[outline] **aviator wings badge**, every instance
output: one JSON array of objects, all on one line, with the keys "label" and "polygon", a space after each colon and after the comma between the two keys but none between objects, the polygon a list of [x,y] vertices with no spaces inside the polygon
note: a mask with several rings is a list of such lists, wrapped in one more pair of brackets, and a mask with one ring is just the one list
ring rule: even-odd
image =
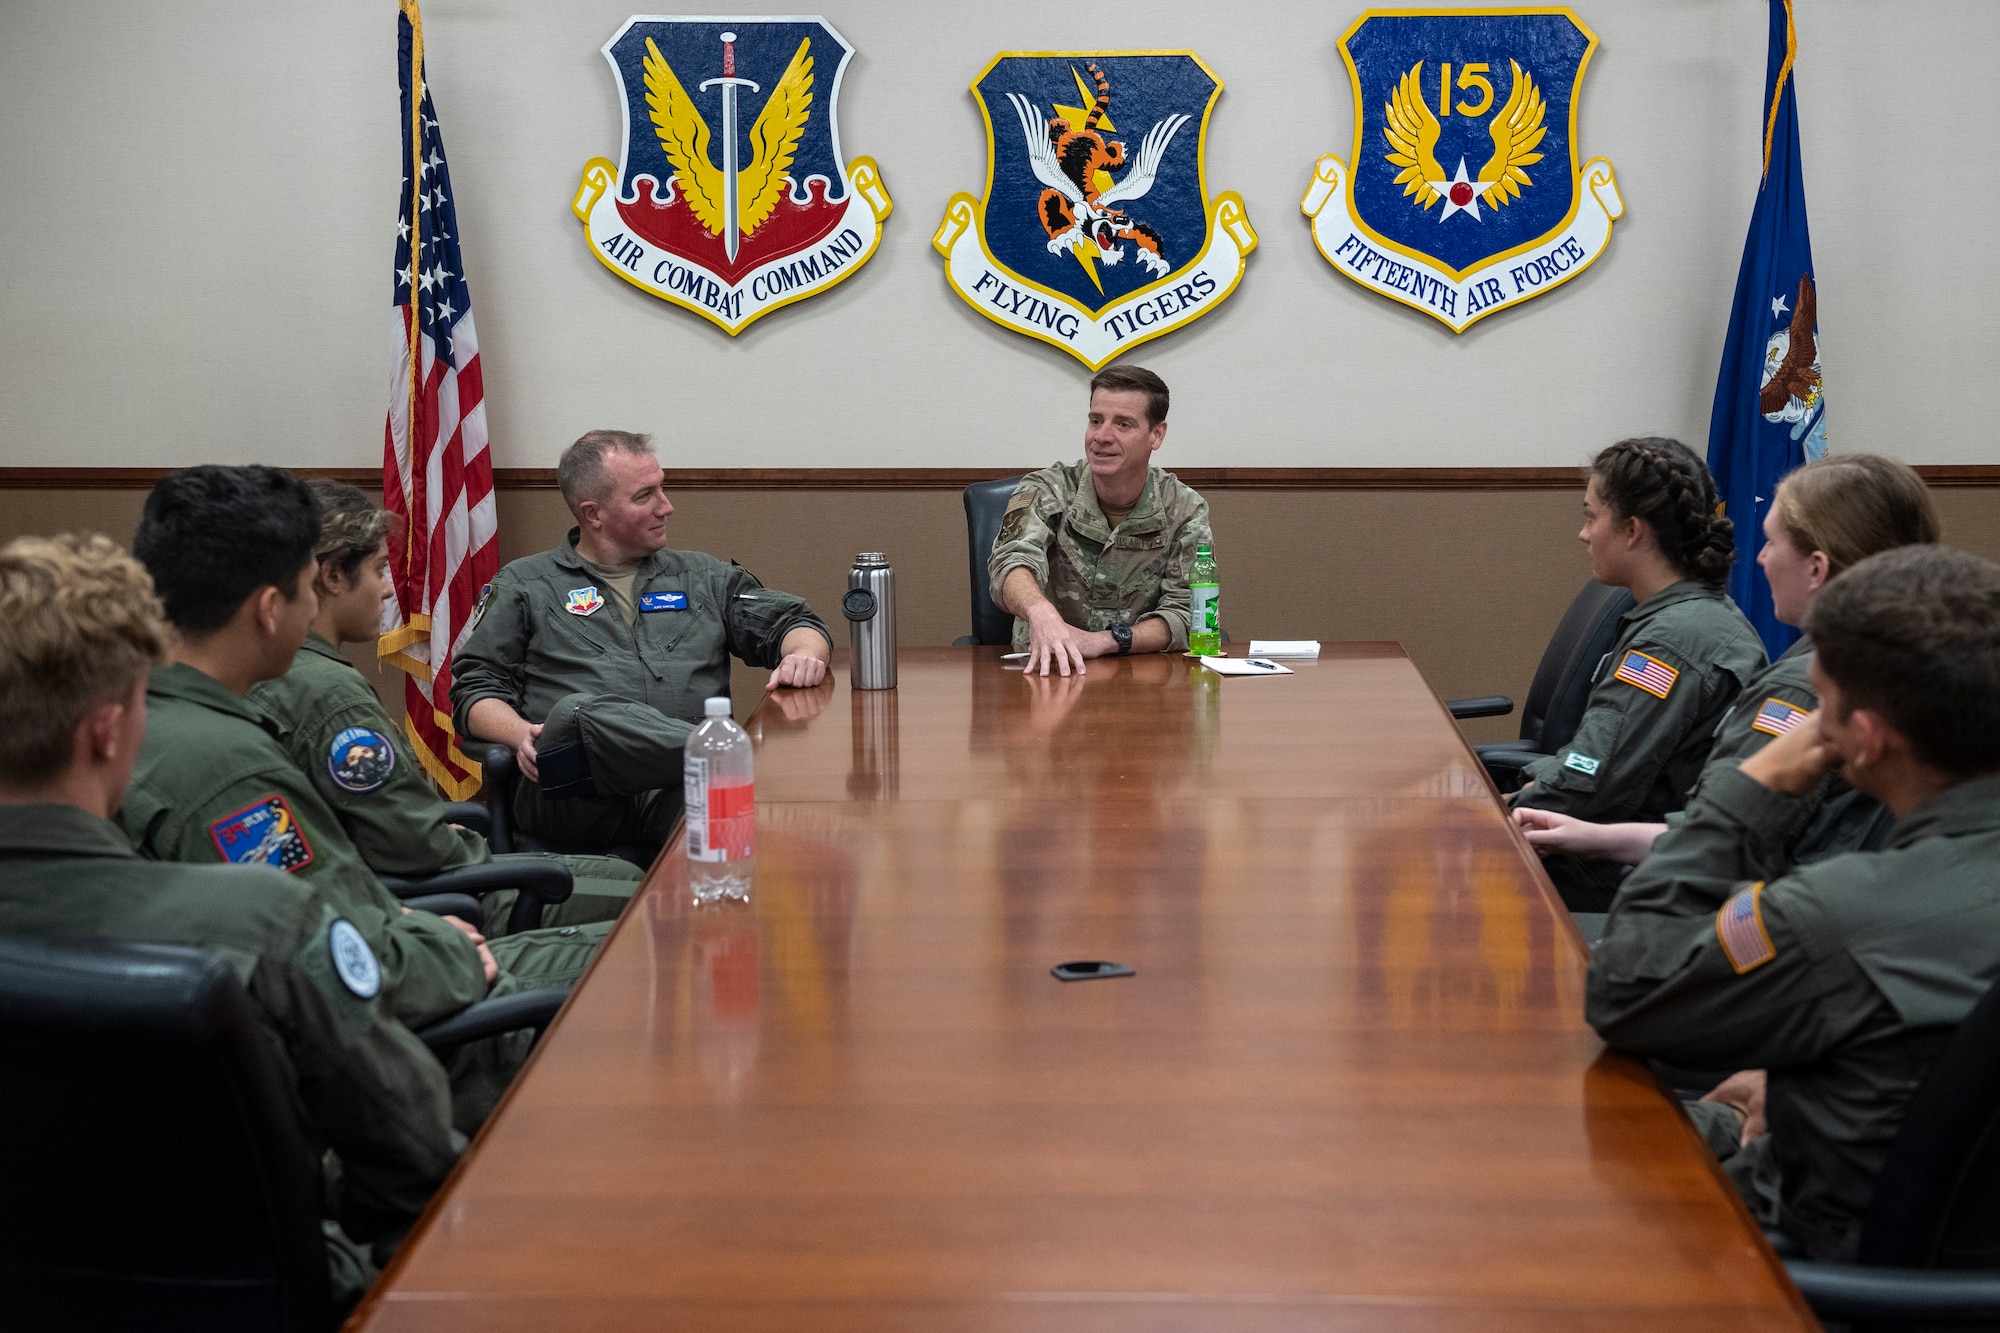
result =
[{"label": "aviator wings badge", "polygon": [[947,280],[963,299],[996,323],[1062,348],[1097,370],[1130,348],[1209,313],[1235,288],[1257,239],[1236,192],[1207,196],[1203,155],[1208,118],[1223,85],[1191,51],[1172,52],[1011,52],[998,54],[971,85],[987,124],[989,170],[984,199],[953,195],[932,244],[945,258]]},{"label": "aviator wings badge", "polygon": [[705,317],[732,335],[773,310],[824,290],[854,273],[874,252],[892,206],[872,158],[841,159],[836,117],[838,86],[853,49],[822,17],[631,17],[602,48],[618,83],[625,135],[620,165],[601,157],[589,160],[572,206],[598,259],[628,282]]},{"label": "aviator wings badge", "polygon": [[1624,207],[1608,160],[1599,157],[1577,167],[1577,94],[1596,39],[1568,8],[1537,9],[1369,11],[1351,26],[1340,43],[1355,96],[1353,168],[1331,155],[1321,157],[1302,205],[1321,253],[1345,276],[1462,331],[1481,317],[1552,289],[1600,256]]}]

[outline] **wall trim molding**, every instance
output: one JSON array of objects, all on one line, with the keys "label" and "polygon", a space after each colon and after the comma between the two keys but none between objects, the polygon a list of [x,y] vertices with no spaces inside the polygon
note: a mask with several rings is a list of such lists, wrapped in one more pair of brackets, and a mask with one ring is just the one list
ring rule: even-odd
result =
[{"label": "wall trim molding", "polygon": [[[1197,490],[1338,491],[1423,490],[1574,490],[1583,487],[1583,469],[1565,467],[1397,468],[1329,468],[1189,467],[1172,469],[1179,478]],[[973,483],[1014,475],[1030,468],[717,468],[665,470],[668,489],[685,491],[956,490]],[[0,467],[0,490],[146,490],[169,472],[170,468]],[[2000,487],[2000,464],[1920,465],[1915,470],[1933,487]],[[495,486],[502,491],[556,490],[554,468],[496,468]],[[369,468],[297,468],[299,475],[334,478],[371,489],[379,484],[380,472]]]}]

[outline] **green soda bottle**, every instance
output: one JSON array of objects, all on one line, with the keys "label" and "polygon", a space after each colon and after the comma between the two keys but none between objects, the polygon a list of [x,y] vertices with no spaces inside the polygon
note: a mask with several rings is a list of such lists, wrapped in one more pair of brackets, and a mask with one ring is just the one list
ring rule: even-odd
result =
[{"label": "green soda bottle", "polygon": [[1219,622],[1219,581],[1217,568],[1209,545],[1199,545],[1190,573],[1191,607],[1191,626],[1189,638],[1189,651],[1198,656],[1215,656],[1221,653],[1221,638]]}]

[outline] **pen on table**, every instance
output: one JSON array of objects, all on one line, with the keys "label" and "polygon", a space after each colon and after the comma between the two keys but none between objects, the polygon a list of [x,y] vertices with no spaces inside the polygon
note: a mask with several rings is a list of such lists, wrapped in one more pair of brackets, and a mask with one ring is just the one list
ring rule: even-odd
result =
[{"label": "pen on table", "polygon": [[1012,660],[1019,660],[1028,658],[1031,654],[1027,652],[1012,653],[1003,654],[1001,660],[1005,661]]},{"label": "pen on table", "polygon": [[1245,658],[1247,664],[1257,668],[1269,671],[1275,671],[1280,669],[1274,664],[1263,659]]}]

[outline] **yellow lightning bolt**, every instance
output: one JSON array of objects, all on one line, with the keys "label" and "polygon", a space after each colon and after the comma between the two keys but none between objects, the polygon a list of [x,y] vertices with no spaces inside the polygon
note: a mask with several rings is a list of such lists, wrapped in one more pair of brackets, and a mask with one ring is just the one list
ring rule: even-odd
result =
[{"label": "yellow lightning bolt", "polygon": [[[1072,65],[1072,73],[1082,102],[1082,106],[1064,106],[1059,104],[1054,107],[1055,114],[1067,123],[1072,132],[1083,132],[1089,115],[1098,106],[1097,100],[1081,73]],[[1096,288],[1102,293],[1102,285],[1094,266],[1101,253],[1093,241],[1084,240],[1071,252]],[[1113,183],[1107,171],[1099,170],[1093,176],[1092,183],[1099,193],[1109,189]],[[1098,121],[1104,131],[1117,132],[1107,115]]]}]

